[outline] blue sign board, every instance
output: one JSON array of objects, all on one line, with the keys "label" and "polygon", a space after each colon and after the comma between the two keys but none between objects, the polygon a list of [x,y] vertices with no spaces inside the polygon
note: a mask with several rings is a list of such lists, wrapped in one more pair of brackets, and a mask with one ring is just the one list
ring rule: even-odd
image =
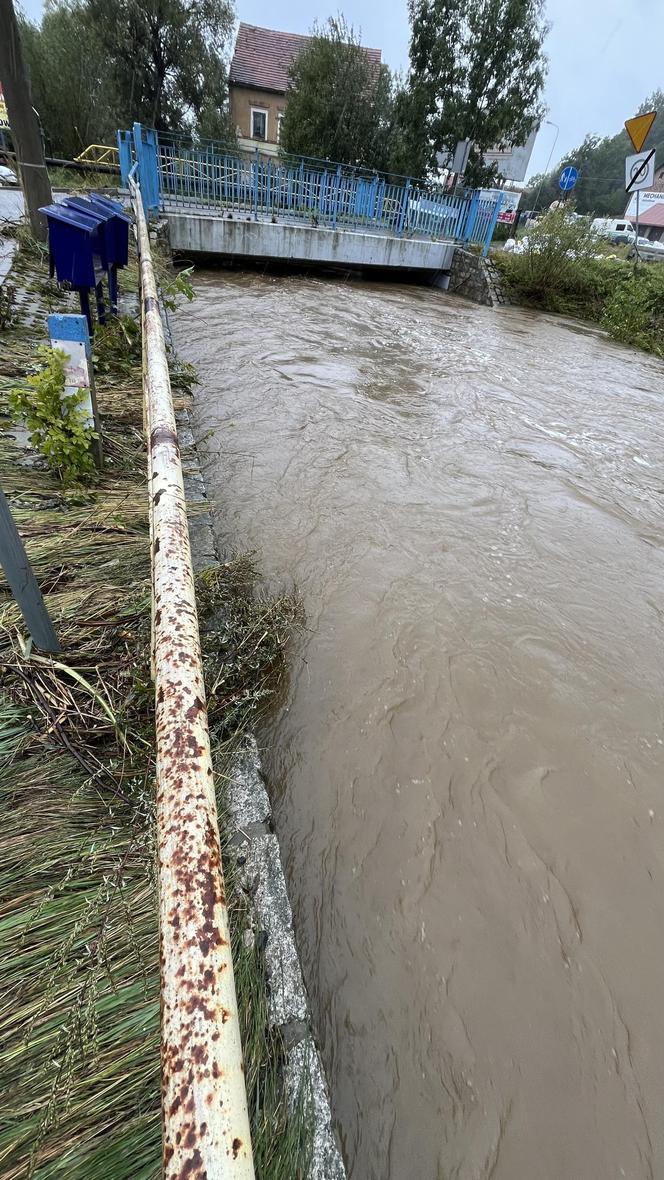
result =
[{"label": "blue sign board", "polygon": [[576,185],[578,177],[578,169],[572,166],[567,166],[561,174],[559,181],[559,186],[562,191],[567,191],[571,189]]}]

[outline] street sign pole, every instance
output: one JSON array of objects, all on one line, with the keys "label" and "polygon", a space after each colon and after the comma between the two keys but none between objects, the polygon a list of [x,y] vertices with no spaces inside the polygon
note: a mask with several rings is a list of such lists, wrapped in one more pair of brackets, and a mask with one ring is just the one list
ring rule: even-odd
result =
[{"label": "street sign pole", "polygon": [[0,562],[13,595],[21,612],[34,643],[44,651],[58,653],[61,648],[49,616],[38,584],[32,569],[3,491],[0,488]]},{"label": "street sign pole", "polygon": [[627,120],[624,125],[637,155],[626,158],[626,193],[634,191],[636,195],[635,234],[635,267],[640,259],[639,248],[639,205],[640,189],[648,187],[654,181],[655,149],[643,153],[644,144],[656,118],[657,111],[649,111]]},{"label": "street sign pole", "polygon": [[574,188],[578,179],[578,170],[575,166],[568,165],[563,170],[559,179],[559,187],[563,194],[565,199],[572,188]]},{"label": "street sign pole", "polygon": [[655,149],[650,149],[649,151],[626,157],[625,166],[625,186],[627,194],[634,193],[636,200],[635,229],[636,238],[635,243],[635,261],[640,260],[638,239],[639,235],[639,211],[640,191],[651,186],[654,181],[655,155]]}]

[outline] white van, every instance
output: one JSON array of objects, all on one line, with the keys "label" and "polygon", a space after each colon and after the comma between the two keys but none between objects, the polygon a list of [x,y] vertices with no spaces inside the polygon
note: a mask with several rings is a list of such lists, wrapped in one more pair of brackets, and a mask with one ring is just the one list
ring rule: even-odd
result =
[{"label": "white van", "polygon": [[636,235],[632,222],[628,219],[594,218],[591,228],[600,236],[606,238],[615,244],[622,243],[630,243],[634,242]]}]

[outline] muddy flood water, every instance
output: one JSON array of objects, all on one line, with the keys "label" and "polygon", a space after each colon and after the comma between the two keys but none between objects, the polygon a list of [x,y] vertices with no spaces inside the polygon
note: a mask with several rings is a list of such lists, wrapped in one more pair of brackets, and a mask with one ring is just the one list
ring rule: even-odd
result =
[{"label": "muddy flood water", "polygon": [[290,693],[263,742],[303,963],[345,1155],[353,1180],[598,1180],[664,1177],[664,365],[581,327],[514,309],[491,311],[425,288],[217,272],[198,275],[196,300],[175,317],[177,346],[200,370],[195,422],[208,450],[207,478],[223,550],[256,549],[267,583],[300,588],[308,624],[294,646]]}]

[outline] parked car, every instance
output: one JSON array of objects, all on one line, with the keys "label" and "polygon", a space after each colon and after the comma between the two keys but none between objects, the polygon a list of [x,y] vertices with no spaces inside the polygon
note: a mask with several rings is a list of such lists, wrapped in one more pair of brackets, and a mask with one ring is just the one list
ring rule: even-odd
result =
[{"label": "parked car", "polygon": [[534,225],[542,216],[541,212],[534,210],[524,210],[520,212],[518,219],[518,226],[524,228]]},{"label": "parked car", "polygon": [[590,226],[599,236],[608,240],[615,244],[623,244],[632,243],[635,239],[636,235],[633,224],[627,219],[595,218]]},{"label": "parked car", "polygon": [[[638,254],[641,259],[647,261],[660,261],[664,260],[664,243],[639,236],[638,239]],[[636,251],[633,243],[630,252],[630,257],[634,257]]]},{"label": "parked car", "polygon": [[18,180],[15,172],[7,166],[0,164],[0,186],[14,186],[18,184]]}]

